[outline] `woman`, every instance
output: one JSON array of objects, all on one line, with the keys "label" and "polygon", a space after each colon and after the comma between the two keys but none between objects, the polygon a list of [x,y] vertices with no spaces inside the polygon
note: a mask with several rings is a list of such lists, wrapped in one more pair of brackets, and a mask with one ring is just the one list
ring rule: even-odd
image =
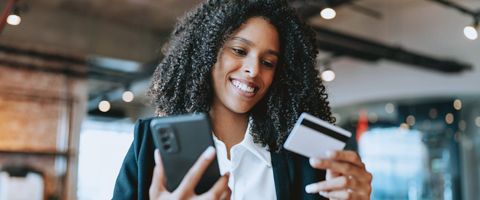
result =
[{"label": "woman", "polygon": [[136,125],[134,141],[127,154],[115,187],[113,199],[218,199],[226,196],[235,199],[370,199],[372,177],[356,153],[349,151],[332,152],[329,159],[321,160],[306,158],[283,149],[282,145],[297,118],[303,111],[333,123],[325,89],[315,69],[315,60],[317,53],[313,32],[302,23],[284,0],[207,0],[183,18],[173,32],[163,60],[155,72],[149,94],[153,98],[158,115],[170,115],[200,112],[210,113],[217,156],[223,177],[205,194],[196,194],[192,191],[204,170],[215,156],[215,150],[208,148],[192,168],[175,191],[166,191],[164,184],[163,167],[158,152],[154,152],[154,146],[148,129],[150,120],[140,120]]}]

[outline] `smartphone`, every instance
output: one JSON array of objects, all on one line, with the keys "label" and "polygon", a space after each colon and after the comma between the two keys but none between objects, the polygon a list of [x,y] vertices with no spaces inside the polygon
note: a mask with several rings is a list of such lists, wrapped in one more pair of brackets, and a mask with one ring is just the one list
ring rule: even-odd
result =
[{"label": "smartphone", "polygon": [[285,149],[286,149],[304,156],[318,158],[322,159],[327,158],[327,152],[341,150],[345,147],[352,134],[348,131],[327,122],[307,113],[302,113],[298,119],[295,125],[284,144]]},{"label": "smartphone", "polygon": [[[200,114],[192,114],[173,116],[155,118],[150,122],[150,127],[156,147],[159,149],[164,169],[166,180],[166,187],[169,191],[173,192],[179,185],[188,171],[193,165],[208,146],[214,146],[214,142],[212,137],[212,133],[208,115],[202,113]],[[220,177],[220,173],[216,156],[201,178],[195,189],[196,194],[201,194],[209,190]]]}]

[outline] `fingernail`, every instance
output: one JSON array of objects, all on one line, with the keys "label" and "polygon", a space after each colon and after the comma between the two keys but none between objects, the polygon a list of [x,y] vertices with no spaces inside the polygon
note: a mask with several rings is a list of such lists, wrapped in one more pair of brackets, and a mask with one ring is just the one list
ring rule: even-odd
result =
[{"label": "fingernail", "polygon": [[328,199],[328,193],[324,191],[320,191],[319,194],[324,197],[327,197]]},{"label": "fingernail", "polygon": [[327,157],[328,158],[334,158],[335,156],[335,151],[329,151],[325,152],[325,154]]},{"label": "fingernail", "polygon": [[335,152],[333,151],[328,151],[327,150],[326,155],[328,158],[333,158],[335,154]]},{"label": "fingernail", "polygon": [[156,166],[157,165],[160,163],[159,150],[157,149],[155,149],[154,154],[154,158]]},{"label": "fingernail", "polygon": [[310,158],[309,161],[310,165],[313,166],[319,165],[321,162],[321,160],[314,158]]},{"label": "fingernail", "polygon": [[314,184],[309,184],[311,185],[307,185],[305,188],[305,191],[308,193],[315,193],[316,191],[316,185]]},{"label": "fingernail", "polygon": [[209,146],[203,153],[202,156],[207,159],[210,159],[214,157],[215,153],[215,148],[213,146]]}]

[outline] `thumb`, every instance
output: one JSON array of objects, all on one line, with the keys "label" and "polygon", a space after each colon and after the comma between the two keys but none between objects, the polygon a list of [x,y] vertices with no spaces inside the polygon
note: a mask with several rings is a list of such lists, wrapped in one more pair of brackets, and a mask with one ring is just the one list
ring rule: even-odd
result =
[{"label": "thumb", "polygon": [[164,184],[165,177],[164,176],[164,170],[159,151],[157,148],[154,153],[155,165],[152,178],[152,182],[149,191],[150,197],[155,197],[159,195],[159,193],[166,191],[166,188]]}]

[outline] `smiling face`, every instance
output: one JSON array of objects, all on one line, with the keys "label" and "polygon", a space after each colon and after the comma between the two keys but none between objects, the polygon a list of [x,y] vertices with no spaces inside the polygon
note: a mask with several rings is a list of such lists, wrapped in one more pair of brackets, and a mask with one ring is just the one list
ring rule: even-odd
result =
[{"label": "smiling face", "polygon": [[251,110],[266,94],[273,80],[279,58],[280,45],[278,33],[275,27],[263,18],[259,17],[253,17],[248,20],[229,37],[220,50],[217,60],[212,71],[212,78],[214,90],[214,95],[212,107],[222,106],[235,113],[244,114]]}]

